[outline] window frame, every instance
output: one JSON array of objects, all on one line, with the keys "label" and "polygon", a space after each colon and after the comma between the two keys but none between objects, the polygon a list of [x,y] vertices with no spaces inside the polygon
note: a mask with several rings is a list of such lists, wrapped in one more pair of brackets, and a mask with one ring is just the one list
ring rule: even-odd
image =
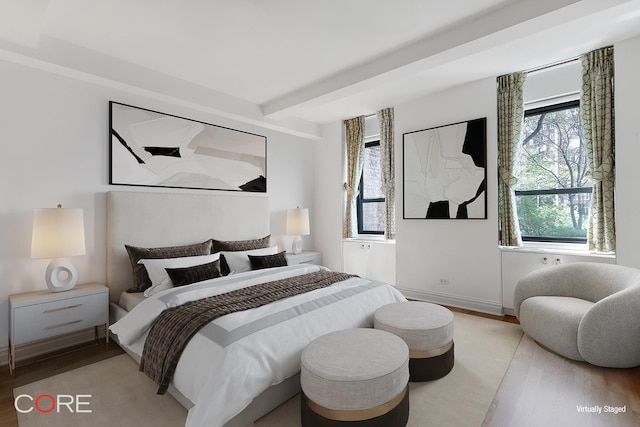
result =
[{"label": "window frame", "polygon": [[[516,198],[520,196],[556,195],[567,194],[571,194],[592,193],[593,189],[593,185],[590,187],[578,187],[554,189],[520,190],[515,190],[515,194]],[[573,100],[525,110],[524,114],[524,118],[540,114],[553,112],[575,108],[580,108],[580,99]],[[541,242],[560,243],[583,244],[587,243],[587,237],[571,237],[567,236],[563,237],[547,236],[525,236],[524,233],[521,237],[523,242]]]},{"label": "window frame", "polygon": [[[364,179],[364,168],[359,181],[358,194],[356,198],[357,209],[357,219],[358,235],[384,235],[384,230],[379,231],[375,230],[363,230],[364,219],[363,208],[365,203],[386,203],[386,197],[367,199],[363,197]],[[380,146],[380,140],[374,140],[365,143],[365,150],[370,147],[376,146]]]}]

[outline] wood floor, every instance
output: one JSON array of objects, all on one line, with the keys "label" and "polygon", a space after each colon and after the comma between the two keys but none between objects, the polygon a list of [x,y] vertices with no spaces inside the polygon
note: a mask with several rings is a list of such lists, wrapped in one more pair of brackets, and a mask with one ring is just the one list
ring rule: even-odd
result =
[{"label": "wood floor", "polygon": [[629,427],[640,426],[640,367],[629,369],[614,369],[597,367],[584,362],[578,362],[567,359],[542,348],[528,336],[524,335],[506,374],[495,396],[482,427],[536,427],[540,426],[611,427]]},{"label": "wood floor", "polygon": [[109,350],[106,350],[95,342],[90,342],[60,352],[52,353],[49,357],[19,362],[14,377],[10,377],[8,365],[0,366],[0,427],[14,427],[18,426],[14,403],[13,389],[42,379],[62,373],[121,354],[123,350],[114,343],[110,343]]}]

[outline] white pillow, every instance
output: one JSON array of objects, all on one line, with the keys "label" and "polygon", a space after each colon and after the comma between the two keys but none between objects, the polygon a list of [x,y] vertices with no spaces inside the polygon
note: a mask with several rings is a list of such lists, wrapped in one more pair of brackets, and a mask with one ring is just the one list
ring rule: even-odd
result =
[{"label": "white pillow", "polygon": [[243,251],[222,251],[218,253],[225,255],[224,256],[231,272],[232,273],[237,273],[249,271],[252,269],[248,255],[272,255],[278,253],[278,246],[271,246],[273,247],[266,248]]},{"label": "white pillow", "polygon": [[141,259],[137,262],[144,265],[152,284],[152,286],[144,291],[145,298],[163,290],[168,289],[173,287],[173,283],[165,269],[168,268],[178,268],[191,267],[209,263],[219,259],[219,253],[209,255],[186,257],[155,259]]}]

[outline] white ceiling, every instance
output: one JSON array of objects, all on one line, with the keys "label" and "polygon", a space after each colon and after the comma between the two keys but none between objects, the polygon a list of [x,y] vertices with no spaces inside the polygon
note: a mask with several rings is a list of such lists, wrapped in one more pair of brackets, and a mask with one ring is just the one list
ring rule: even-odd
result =
[{"label": "white ceiling", "polygon": [[107,84],[126,85],[194,107],[311,137],[318,137],[317,124],[349,118],[467,82],[556,62],[640,34],[640,0],[225,0],[0,0],[0,58]]}]

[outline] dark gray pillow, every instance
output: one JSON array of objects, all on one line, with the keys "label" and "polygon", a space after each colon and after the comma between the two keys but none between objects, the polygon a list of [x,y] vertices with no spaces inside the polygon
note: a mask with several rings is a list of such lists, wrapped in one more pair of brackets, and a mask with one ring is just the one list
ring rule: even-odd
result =
[{"label": "dark gray pillow", "polygon": [[212,253],[216,253],[222,251],[243,251],[247,250],[260,249],[269,247],[270,241],[270,234],[262,238],[246,240],[230,241],[224,241],[220,240],[212,239],[213,244]]},{"label": "dark gray pillow", "polygon": [[212,262],[200,265],[190,267],[172,268],[165,268],[166,271],[173,283],[174,287],[182,286],[194,283],[219,277],[221,277],[220,266],[220,261],[219,259]]},{"label": "dark gray pillow", "polygon": [[[213,245],[211,253],[216,253],[222,251],[233,251],[233,252],[267,248],[270,244],[270,234],[264,237],[256,239],[231,241],[225,241],[212,239]],[[230,269],[224,256],[221,256],[221,272],[223,276],[230,274]]]},{"label": "dark gray pillow", "polygon": [[288,263],[285,255],[286,251],[283,251],[277,254],[260,256],[258,255],[248,255],[252,270],[257,270],[267,268],[286,266],[288,265]]},{"label": "dark gray pillow", "polygon": [[164,247],[148,248],[125,245],[129,257],[133,272],[133,287],[127,290],[127,292],[142,292],[151,286],[151,281],[143,264],[138,264],[139,259],[154,259],[173,258],[208,255],[211,253],[212,243],[211,239],[201,243],[181,246]]}]

